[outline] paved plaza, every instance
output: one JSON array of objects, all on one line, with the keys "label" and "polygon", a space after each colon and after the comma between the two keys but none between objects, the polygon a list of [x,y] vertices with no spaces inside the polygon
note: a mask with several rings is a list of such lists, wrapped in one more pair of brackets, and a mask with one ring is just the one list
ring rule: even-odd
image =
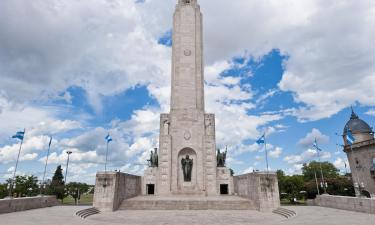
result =
[{"label": "paved plaza", "polygon": [[120,224],[125,225],[167,225],[176,224],[180,225],[191,224],[223,224],[227,225],[244,224],[271,225],[283,224],[302,225],[314,225],[318,224],[323,225],[373,225],[375,220],[375,215],[359,213],[319,207],[285,207],[297,212],[297,216],[290,219],[286,219],[278,215],[271,213],[263,213],[256,211],[213,211],[209,210],[195,211],[117,211],[113,213],[102,213],[83,219],[74,214],[79,210],[84,209],[88,207],[57,206],[56,207],[26,211],[0,215],[0,225],[7,225],[86,225],[116,225]]}]

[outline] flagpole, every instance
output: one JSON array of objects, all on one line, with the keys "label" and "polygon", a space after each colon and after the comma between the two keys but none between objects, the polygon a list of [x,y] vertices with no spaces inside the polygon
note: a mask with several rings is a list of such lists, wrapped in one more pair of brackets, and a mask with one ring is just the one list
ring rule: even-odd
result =
[{"label": "flagpole", "polygon": [[324,195],[326,192],[326,188],[325,181],[323,173],[321,160],[320,157],[319,150],[317,149],[319,163],[321,175],[323,190],[324,188]]},{"label": "flagpole", "polygon": [[316,184],[317,190],[318,195],[320,195],[320,192],[318,182],[315,168],[314,167],[314,172]]},{"label": "flagpole", "polygon": [[269,173],[269,167],[268,158],[268,154],[266,144],[267,146],[266,137],[266,131],[264,134],[264,144],[265,152],[266,160],[267,174]]},{"label": "flagpole", "polygon": [[41,186],[40,191],[41,196],[43,194],[42,192],[42,188],[44,189],[43,187],[45,179],[46,171],[48,162],[50,149],[51,145],[52,138],[51,136],[48,149],[47,154],[45,165],[43,177]]},{"label": "flagpole", "polygon": [[107,140],[106,150],[106,154],[105,167],[105,174],[107,170],[107,161],[108,151],[108,147],[109,143]]},{"label": "flagpole", "polygon": [[[18,165],[19,161],[20,153],[22,148],[24,137],[21,139],[21,141],[18,154],[16,164],[13,175],[13,178],[11,182],[11,186],[9,191],[9,195],[12,199],[12,195],[13,183],[15,182],[15,178]],[[24,135],[25,137],[25,128],[24,130]]]}]

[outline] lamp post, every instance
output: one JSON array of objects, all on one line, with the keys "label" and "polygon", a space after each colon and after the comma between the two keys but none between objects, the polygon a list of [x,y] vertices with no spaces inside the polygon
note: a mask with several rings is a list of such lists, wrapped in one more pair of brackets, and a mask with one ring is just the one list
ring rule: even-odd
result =
[{"label": "lamp post", "polygon": [[64,185],[66,185],[66,181],[67,177],[68,169],[69,164],[70,154],[72,154],[72,151],[68,151],[66,152],[68,156],[67,158],[66,171],[65,172]]}]

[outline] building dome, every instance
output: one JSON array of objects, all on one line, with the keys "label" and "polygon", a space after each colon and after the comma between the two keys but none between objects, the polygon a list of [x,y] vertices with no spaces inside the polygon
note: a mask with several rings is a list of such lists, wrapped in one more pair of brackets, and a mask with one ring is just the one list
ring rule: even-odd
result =
[{"label": "building dome", "polygon": [[356,143],[369,140],[374,138],[373,133],[374,135],[374,133],[371,127],[364,121],[360,119],[353,109],[352,108],[352,113],[350,119],[346,124],[343,131],[344,141],[346,145],[346,139],[347,129],[349,129],[354,136],[356,140],[355,143]]}]

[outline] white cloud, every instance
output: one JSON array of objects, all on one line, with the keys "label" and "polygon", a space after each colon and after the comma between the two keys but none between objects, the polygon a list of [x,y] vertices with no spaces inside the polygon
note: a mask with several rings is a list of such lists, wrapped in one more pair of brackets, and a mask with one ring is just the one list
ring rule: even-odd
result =
[{"label": "white cloud", "polygon": [[368,111],[365,113],[368,115],[375,116],[375,109],[372,109]]},{"label": "white cloud", "polygon": [[[344,171],[346,169],[350,170],[349,163],[346,157],[345,159],[344,159],[340,157],[337,157],[335,161],[333,162],[334,166],[342,171]],[[345,168],[345,163],[347,166],[347,168]]]},{"label": "white cloud", "polygon": [[[319,160],[315,157],[319,156],[317,155],[317,151],[313,149],[309,149],[299,154],[291,155],[284,157],[284,161],[288,163],[289,164],[300,164],[305,163],[311,160]],[[320,153],[320,157],[322,160],[326,160],[330,158],[331,158],[331,153],[327,152],[322,152]]]},{"label": "white cloud", "polygon": [[270,157],[273,158],[279,158],[283,151],[282,148],[278,147],[274,148],[276,149],[270,151],[269,154]]},{"label": "white cloud", "polygon": [[298,144],[302,146],[303,147],[311,147],[316,139],[318,143],[319,146],[323,144],[325,144],[329,143],[329,136],[327,136],[321,133],[318,129],[314,128],[313,128],[311,132],[307,134],[306,135],[306,136],[298,141]]}]

